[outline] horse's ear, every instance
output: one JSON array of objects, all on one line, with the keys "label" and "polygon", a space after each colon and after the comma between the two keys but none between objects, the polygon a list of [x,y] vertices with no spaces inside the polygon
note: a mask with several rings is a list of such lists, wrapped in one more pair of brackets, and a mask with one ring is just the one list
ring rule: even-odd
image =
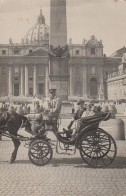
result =
[{"label": "horse's ear", "polygon": [[25,126],[25,131],[29,132],[27,133],[32,133],[31,126],[31,124],[29,120],[27,119]]}]

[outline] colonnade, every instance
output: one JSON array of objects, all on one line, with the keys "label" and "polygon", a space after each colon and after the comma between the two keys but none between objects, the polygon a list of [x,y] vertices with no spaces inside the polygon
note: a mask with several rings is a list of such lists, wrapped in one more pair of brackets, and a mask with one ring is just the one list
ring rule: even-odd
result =
[{"label": "colonnade", "polygon": [[[21,66],[20,68],[20,72],[19,72],[20,74],[18,75],[19,79],[19,87],[20,85],[19,91],[19,95],[21,96],[25,95],[23,96],[28,96],[29,94],[29,75],[28,71],[29,73],[28,67],[26,64],[25,66]],[[9,68],[9,72],[8,89],[8,95],[10,96],[14,94],[13,91],[14,93],[13,86],[13,76],[12,67],[10,64]],[[37,95],[38,91],[37,93],[37,67],[35,64],[33,67],[33,96]],[[48,66],[46,66],[45,69],[45,93],[46,97],[48,93],[48,88],[49,84],[48,83]]]}]

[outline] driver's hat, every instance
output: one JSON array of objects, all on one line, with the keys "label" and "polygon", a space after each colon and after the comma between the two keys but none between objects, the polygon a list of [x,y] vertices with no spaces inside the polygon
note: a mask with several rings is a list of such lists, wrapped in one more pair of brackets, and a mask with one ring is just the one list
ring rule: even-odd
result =
[{"label": "driver's hat", "polygon": [[56,89],[49,89],[49,93],[55,93],[56,91]]}]

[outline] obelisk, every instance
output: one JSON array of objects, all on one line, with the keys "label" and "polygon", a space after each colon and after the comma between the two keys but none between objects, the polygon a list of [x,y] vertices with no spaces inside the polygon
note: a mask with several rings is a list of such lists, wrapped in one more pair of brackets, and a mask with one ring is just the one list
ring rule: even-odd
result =
[{"label": "obelisk", "polygon": [[51,5],[50,9],[51,7],[50,14],[50,45],[57,46],[55,47],[59,46],[57,45],[64,46],[67,44],[67,28],[66,11],[66,0],[51,0]]},{"label": "obelisk", "polygon": [[52,88],[56,88],[57,90],[57,95],[64,99],[67,99],[68,97],[68,60],[69,60],[68,56],[67,37],[67,29],[66,10],[66,0],[49,0],[51,1],[50,4],[50,55],[49,80],[49,87]]}]

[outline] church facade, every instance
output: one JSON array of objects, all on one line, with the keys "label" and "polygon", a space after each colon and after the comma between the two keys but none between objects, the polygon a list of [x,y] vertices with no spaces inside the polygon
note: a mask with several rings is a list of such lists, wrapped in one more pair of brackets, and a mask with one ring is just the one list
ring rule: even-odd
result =
[{"label": "church facade", "polygon": [[[99,99],[103,100],[108,98],[107,88],[107,84],[106,82],[108,73],[114,71],[112,70],[117,69],[121,61],[121,57],[107,57],[104,54],[102,41],[97,39],[93,34],[89,40],[83,40],[81,44],[76,44],[72,43],[72,39],[69,40],[68,47],[68,53],[67,57],[58,57],[54,64],[52,63],[50,55],[49,30],[49,26],[46,24],[44,15],[41,10],[36,23],[27,33],[19,44],[13,43],[12,39],[9,40],[9,44],[0,44],[0,97],[5,96],[48,96],[48,91],[50,87],[55,87],[59,86],[58,93],[59,96],[65,94],[64,99],[77,99],[81,97],[86,100],[87,99]],[[55,65],[58,61],[59,66]]]},{"label": "church facade", "polygon": [[117,101],[126,100],[126,49],[124,46],[123,48],[117,51],[116,52],[116,53],[112,55],[114,56],[118,56],[122,57],[122,60],[118,67],[118,69],[108,74],[107,85],[107,90],[108,98],[109,100],[113,100]]}]

